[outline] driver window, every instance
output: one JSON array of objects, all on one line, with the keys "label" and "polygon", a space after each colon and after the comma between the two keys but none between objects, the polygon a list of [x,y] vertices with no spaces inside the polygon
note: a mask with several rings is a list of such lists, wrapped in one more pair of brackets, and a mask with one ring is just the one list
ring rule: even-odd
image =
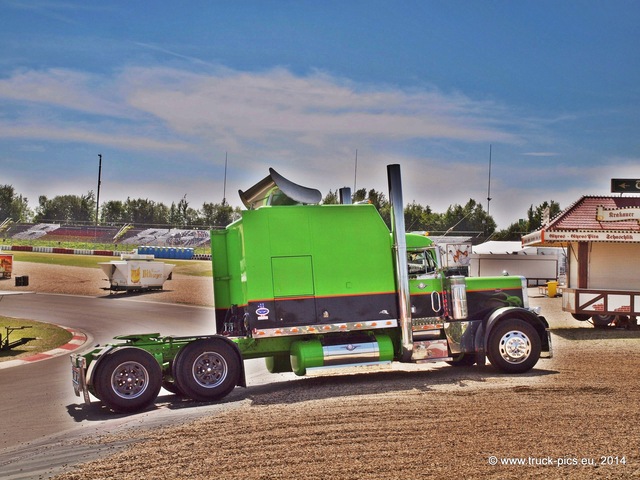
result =
[{"label": "driver window", "polygon": [[408,267],[409,278],[418,278],[418,277],[433,273],[436,271],[436,266],[434,260],[425,250],[419,251],[407,251]]}]

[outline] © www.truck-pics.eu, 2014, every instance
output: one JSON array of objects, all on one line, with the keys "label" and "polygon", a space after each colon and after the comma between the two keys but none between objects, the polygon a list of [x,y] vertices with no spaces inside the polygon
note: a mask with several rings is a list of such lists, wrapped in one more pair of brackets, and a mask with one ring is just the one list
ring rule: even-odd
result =
[{"label": "\u00a9 www.truck-pics.eu, 2014", "polygon": [[529,371],[543,355],[550,358],[552,352],[547,320],[529,308],[525,278],[517,276],[476,277],[448,276],[441,266],[439,250],[426,236],[405,233],[400,165],[387,166],[391,214],[391,232],[372,204],[352,204],[349,188],[342,192],[343,204],[320,206],[321,192],[295,184],[270,169],[270,175],[248,190],[238,192],[246,208],[241,217],[223,230],[211,231],[211,243],[216,325],[212,335],[185,337],[149,333],[116,337],[117,342],[71,356],[73,383],[76,394],[90,404],[89,392],[114,412],[137,412],[153,404],[161,388],[198,401],[213,401],[228,395],[237,385],[245,386],[244,359],[265,358],[270,373],[289,372],[304,376],[309,369],[395,362],[446,362],[453,365],[484,365],[487,358],[496,369],[514,374]]}]

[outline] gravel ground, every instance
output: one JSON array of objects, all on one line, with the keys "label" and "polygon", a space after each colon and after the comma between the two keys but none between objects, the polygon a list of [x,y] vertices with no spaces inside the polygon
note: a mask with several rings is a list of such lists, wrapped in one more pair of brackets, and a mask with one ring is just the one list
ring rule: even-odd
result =
[{"label": "gravel ground", "polygon": [[[536,289],[530,289],[531,305],[540,306],[551,325],[555,358],[541,360],[533,371],[523,375],[504,375],[490,367],[408,366],[362,370],[350,369],[233,392],[224,411],[191,422],[162,428],[132,430],[95,439],[97,444],[128,443],[114,455],[72,468],[56,480],[95,479],[315,479],[528,478],[640,478],[640,386],[636,378],[640,361],[640,333],[626,330],[597,330],[561,311],[560,299],[539,296]],[[26,263],[16,265],[16,274],[30,276],[30,290],[105,296],[103,274],[75,268],[60,274],[59,268]],[[145,295],[147,299],[211,305],[211,278],[175,276],[162,292]],[[46,278],[56,278],[49,288]]]}]

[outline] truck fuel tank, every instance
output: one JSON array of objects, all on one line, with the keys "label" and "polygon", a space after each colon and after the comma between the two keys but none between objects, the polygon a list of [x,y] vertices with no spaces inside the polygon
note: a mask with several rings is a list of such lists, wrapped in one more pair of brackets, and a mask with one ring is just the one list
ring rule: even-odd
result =
[{"label": "truck fuel tank", "polygon": [[314,368],[348,366],[377,364],[391,362],[394,357],[394,350],[391,338],[386,335],[376,335],[374,336],[360,336],[349,341],[346,339],[339,341],[312,339],[294,342],[291,347],[290,358],[293,371],[296,375],[305,375],[308,368]]},{"label": "truck fuel tank", "polygon": [[450,315],[456,320],[462,320],[468,318],[467,298],[466,285],[464,276],[452,276],[447,278],[449,292],[451,304],[451,310]]}]

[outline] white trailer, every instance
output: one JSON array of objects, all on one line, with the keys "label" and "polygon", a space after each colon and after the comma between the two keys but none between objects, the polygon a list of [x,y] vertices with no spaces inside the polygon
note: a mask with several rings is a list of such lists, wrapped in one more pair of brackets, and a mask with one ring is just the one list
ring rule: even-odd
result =
[{"label": "white trailer", "polygon": [[162,262],[155,261],[153,255],[128,254],[122,254],[120,260],[113,260],[109,262],[102,262],[98,264],[106,274],[110,283],[110,291],[139,291],[157,289],[162,290],[164,282],[171,279],[172,272],[175,265]]},{"label": "white trailer", "polygon": [[564,276],[565,270],[565,254],[563,249],[556,247],[550,248],[522,247],[521,242],[497,241],[490,241],[473,247],[473,252],[469,257],[470,262],[469,275],[474,277],[502,275],[506,272],[510,275],[517,275],[525,277],[531,283],[539,284],[539,282],[555,281]]},{"label": "white trailer", "polygon": [[558,278],[559,266],[558,257],[550,255],[518,255],[498,254],[488,255],[472,254],[470,257],[470,276],[474,277],[504,275],[506,271],[510,275],[517,275],[525,277],[529,282],[550,281],[554,281]]}]

